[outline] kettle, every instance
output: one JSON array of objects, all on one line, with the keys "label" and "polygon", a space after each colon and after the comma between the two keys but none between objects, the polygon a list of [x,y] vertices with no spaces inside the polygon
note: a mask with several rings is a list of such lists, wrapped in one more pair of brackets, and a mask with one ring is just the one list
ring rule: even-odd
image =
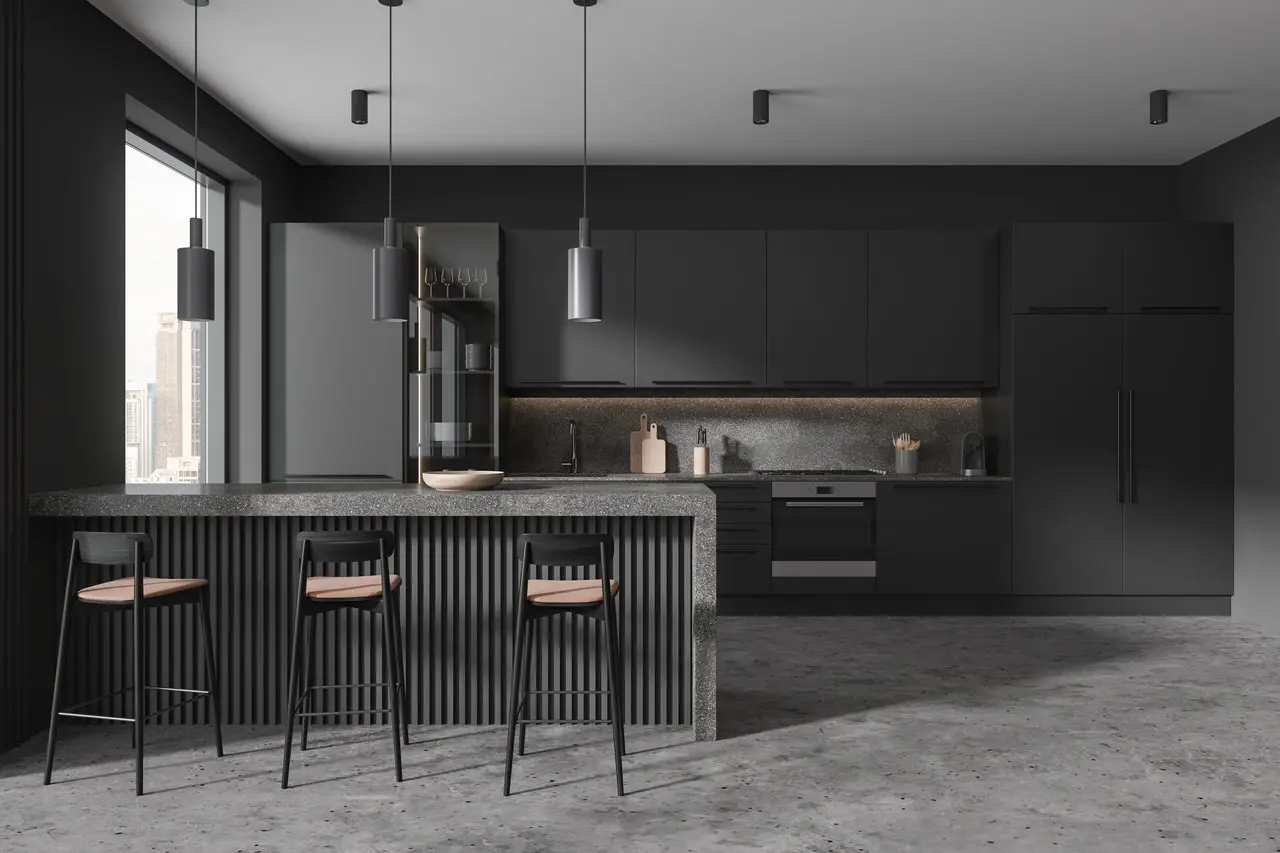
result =
[{"label": "kettle", "polygon": [[976,432],[969,432],[963,438],[961,444],[961,475],[967,477],[982,477],[987,475],[985,440],[983,436]]}]

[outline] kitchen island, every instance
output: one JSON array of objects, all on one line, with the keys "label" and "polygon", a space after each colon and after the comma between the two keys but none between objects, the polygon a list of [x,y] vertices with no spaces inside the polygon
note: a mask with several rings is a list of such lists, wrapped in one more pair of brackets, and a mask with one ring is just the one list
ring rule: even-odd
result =
[{"label": "kitchen island", "polygon": [[[698,740],[716,738],[716,499],[707,487],[694,483],[573,482],[510,481],[488,492],[442,493],[423,486],[394,484],[128,485],[40,493],[29,500],[34,554],[64,579],[72,530],[145,530],[156,540],[156,558],[148,574],[210,579],[224,697],[223,722],[274,724],[282,721],[288,630],[296,577],[295,535],[302,530],[391,529],[399,540],[391,569],[406,579],[402,601],[408,655],[411,722],[419,724],[489,725],[503,723],[517,592],[516,538],[523,532],[611,532],[617,543],[614,571],[623,588],[619,603],[623,656],[624,714],[627,724],[691,725]],[[559,689],[598,689],[604,680],[597,625],[579,620],[553,620],[540,626],[533,667],[534,685]],[[321,683],[373,682],[382,679],[375,625],[360,613],[342,613],[319,630]],[[78,624],[73,634],[71,691],[86,696],[104,692],[128,639],[124,620],[104,619]],[[203,683],[193,619],[173,619],[163,611],[155,613],[153,654],[168,683]],[[598,697],[542,697],[539,715],[561,718],[603,717]],[[343,710],[378,703],[358,689],[334,691],[334,721],[364,723],[373,719]],[[202,721],[203,707],[189,704],[161,722]]]}]

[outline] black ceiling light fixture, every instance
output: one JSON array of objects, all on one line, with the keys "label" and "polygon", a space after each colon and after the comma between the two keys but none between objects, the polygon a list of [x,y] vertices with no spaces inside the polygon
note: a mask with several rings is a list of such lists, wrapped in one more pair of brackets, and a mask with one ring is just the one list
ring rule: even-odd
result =
[{"label": "black ceiling light fixture", "polygon": [[351,92],[351,122],[356,125],[366,125],[368,122],[368,98],[369,94],[367,90],[359,89],[353,89]]},{"label": "black ceiling light fixture", "polygon": [[602,250],[590,246],[590,227],[587,210],[587,8],[595,5],[598,0],[573,0],[574,4],[583,8],[583,105],[582,168],[583,202],[582,216],[579,220],[579,245],[568,252],[568,320],[579,322],[600,322],[602,318]]},{"label": "black ceiling light fixture", "polygon": [[377,0],[388,9],[388,212],[384,222],[384,245],[373,250],[373,319],[379,321],[406,322],[409,318],[409,295],[410,259],[408,251],[399,246],[396,222],[392,214],[393,139],[392,134],[393,90],[393,9],[403,4],[401,0]]},{"label": "black ceiling light fixture", "polygon": [[182,0],[193,7],[193,83],[194,95],[193,118],[193,179],[195,202],[195,216],[190,219],[189,246],[178,249],[178,269],[177,316],[179,320],[197,322],[215,320],[214,252],[203,246],[204,229],[200,213],[200,194],[198,116],[199,96],[198,67],[198,31],[199,9],[208,5],[209,0]]},{"label": "black ceiling light fixture", "polygon": [[1159,89],[1151,92],[1149,98],[1149,120],[1151,125],[1165,125],[1168,120],[1168,108],[1169,90]]},{"label": "black ceiling light fixture", "polygon": [[765,125],[769,124],[770,91],[765,89],[758,89],[753,92],[753,123],[756,125]]}]

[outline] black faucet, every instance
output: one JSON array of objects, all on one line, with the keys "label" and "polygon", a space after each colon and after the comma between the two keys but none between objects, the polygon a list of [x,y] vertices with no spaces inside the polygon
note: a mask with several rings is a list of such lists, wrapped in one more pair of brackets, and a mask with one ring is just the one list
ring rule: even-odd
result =
[{"label": "black faucet", "polygon": [[576,422],[572,419],[568,420],[569,432],[569,457],[561,463],[561,468],[566,470],[568,474],[576,474],[580,473],[579,466],[578,443],[578,430]]}]

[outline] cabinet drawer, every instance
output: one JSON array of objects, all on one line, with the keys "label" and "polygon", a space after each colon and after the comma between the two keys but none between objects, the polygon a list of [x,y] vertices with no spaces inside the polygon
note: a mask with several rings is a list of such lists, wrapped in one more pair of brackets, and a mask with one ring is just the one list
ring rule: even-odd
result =
[{"label": "cabinet drawer", "polygon": [[771,545],[771,526],[750,524],[734,525],[721,525],[717,527],[717,546],[742,545],[746,544],[755,545]]},{"label": "cabinet drawer", "polygon": [[728,525],[753,524],[763,524],[767,525],[771,523],[771,503],[729,503],[719,502],[717,506],[717,525],[721,527]]},{"label": "cabinet drawer", "polygon": [[727,482],[709,483],[708,487],[716,494],[718,502],[722,506],[728,503],[749,503],[756,502],[767,503],[771,498],[771,483],[764,481],[751,481],[747,482]]},{"label": "cabinet drawer", "polygon": [[746,595],[769,594],[771,581],[770,575],[771,565],[770,549],[768,545],[736,545],[718,544],[717,549],[717,592],[721,595]]}]

